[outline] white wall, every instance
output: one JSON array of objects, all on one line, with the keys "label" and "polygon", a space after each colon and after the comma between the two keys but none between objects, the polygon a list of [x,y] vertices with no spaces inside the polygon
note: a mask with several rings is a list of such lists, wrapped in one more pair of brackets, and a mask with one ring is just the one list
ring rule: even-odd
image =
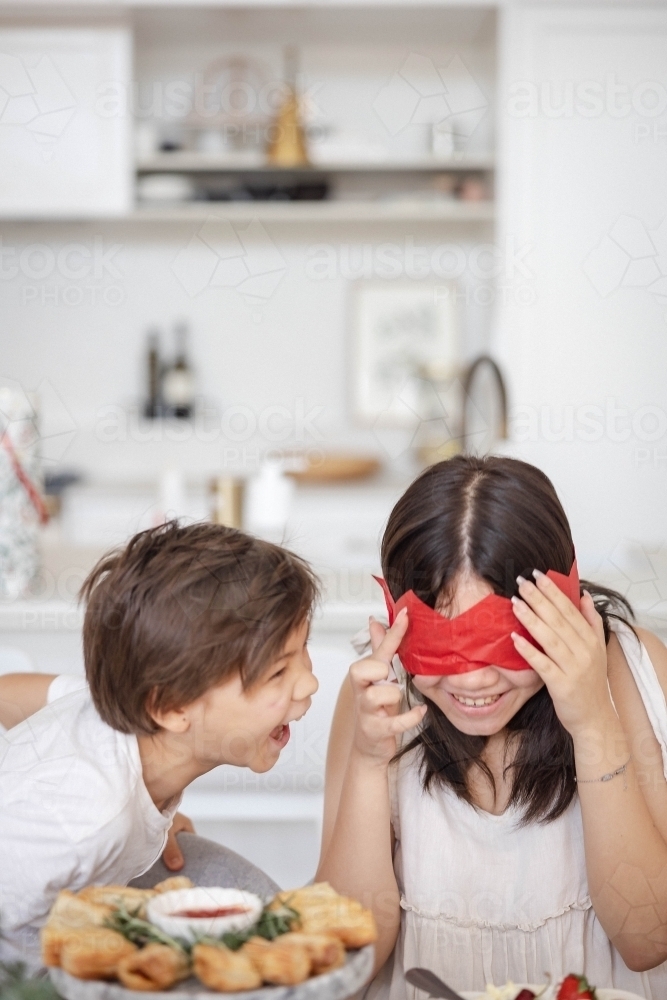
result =
[{"label": "white wall", "polygon": [[[266,224],[265,229],[284,261],[284,273],[273,295],[260,307],[248,303],[235,289],[207,287],[191,298],[170,267],[203,223],[99,223],[77,224],[0,224],[5,272],[0,278],[1,372],[31,389],[43,388],[46,439],[55,434],[49,454],[61,464],[80,465],[95,478],[152,479],[166,463],[174,462],[191,474],[205,475],[233,462],[232,454],[245,448],[251,463],[259,448],[293,443],[305,447],[352,445],[385,455],[382,439],[355,427],[349,412],[350,352],[348,265],[359,270],[366,244],[372,260],[380,245],[393,242],[405,251],[406,242],[431,248],[454,241],[467,253],[475,245],[474,234],[485,243],[492,239],[489,226],[365,226],[348,224],[325,227]],[[145,331],[150,326],[169,327],[181,317],[190,323],[198,392],[212,410],[200,427],[169,430],[125,424],[122,413],[136,408],[144,392]],[[277,420],[275,437],[259,432],[245,441],[243,418],[230,428],[222,420],[231,407],[248,406],[259,419],[268,406],[285,406],[291,416]],[[489,308],[472,303],[461,309],[466,353],[478,351],[488,338]],[[308,266],[313,246],[330,245],[336,262],[331,278],[312,276]],[[59,254],[68,246],[64,268],[57,265]],[[96,246],[100,268],[95,275]]]},{"label": "white wall", "polygon": [[633,541],[653,550],[666,543],[667,457],[667,241],[667,12],[635,5],[613,10],[579,6],[569,9],[525,7],[505,12],[501,23],[499,107],[500,243],[511,237],[517,246],[530,248],[527,304],[510,303],[499,311],[496,343],[509,378],[517,452],[552,475],[571,518],[580,554],[591,567],[623,552]]}]

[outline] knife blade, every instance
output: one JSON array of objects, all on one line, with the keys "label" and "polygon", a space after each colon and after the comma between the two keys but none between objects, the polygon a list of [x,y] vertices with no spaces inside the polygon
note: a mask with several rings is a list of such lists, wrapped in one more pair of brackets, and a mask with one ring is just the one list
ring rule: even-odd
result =
[{"label": "knife blade", "polygon": [[432,997],[444,1000],[464,1000],[461,996],[447,985],[432,972],[422,968],[416,967],[408,970],[405,974],[406,980],[412,985],[426,992]]}]

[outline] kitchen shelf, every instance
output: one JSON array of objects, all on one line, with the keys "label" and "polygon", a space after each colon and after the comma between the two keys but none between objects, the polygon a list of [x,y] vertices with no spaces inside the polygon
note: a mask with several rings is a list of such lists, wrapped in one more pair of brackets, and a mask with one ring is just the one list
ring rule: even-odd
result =
[{"label": "kitchen shelf", "polygon": [[260,157],[252,158],[243,155],[237,156],[226,154],[209,154],[185,151],[174,151],[154,154],[137,161],[136,168],[138,173],[169,172],[269,173],[286,175],[321,174],[432,172],[492,171],[495,163],[491,157],[454,157],[447,159],[426,158],[422,160],[408,160],[401,162],[386,162],[314,163],[308,166],[291,168],[272,166],[263,162]]},{"label": "kitchen shelf", "polygon": [[[437,0],[349,0],[72,0],[60,3],[56,0],[0,0],[0,11],[4,14],[24,14],[26,10],[43,14],[69,16],[73,14],[88,15],[115,13],[123,11],[160,14],[163,10],[192,13],[241,8],[301,10],[337,9],[344,6],[347,10],[385,8],[413,13],[415,9],[428,11],[438,6]],[[485,14],[493,7],[488,0],[446,0],[442,7],[459,11]]]},{"label": "kitchen shelf", "polygon": [[99,222],[124,224],[131,223],[191,223],[220,220],[242,223],[255,221],[270,223],[382,223],[403,222],[426,223],[432,222],[485,223],[493,221],[495,214],[493,201],[472,202],[452,200],[406,200],[391,201],[292,201],[270,202],[253,201],[235,202],[201,202],[166,205],[141,206],[128,213],[115,215],[9,216],[0,216],[6,222],[65,224]]},{"label": "kitchen shelf", "polygon": [[368,202],[331,201],[238,202],[206,202],[169,206],[142,206],[125,218],[134,221],[165,221],[170,222],[205,221],[213,218],[239,222],[249,221],[302,223],[321,222],[425,222],[433,221],[488,222],[494,219],[494,204],[490,201],[470,202],[451,200],[405,200]]}]

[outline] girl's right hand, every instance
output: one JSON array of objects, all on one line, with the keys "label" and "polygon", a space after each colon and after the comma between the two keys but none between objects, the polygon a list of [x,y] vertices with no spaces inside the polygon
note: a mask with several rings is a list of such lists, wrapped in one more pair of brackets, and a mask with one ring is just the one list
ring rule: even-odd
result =
[{"label": "girl's right hand", "polygon": [[425,716],[427,709],[426,705],[419,705],[404,713],[398,714],[402,693],[399,684],[376,684],[387,679],[392,660],[406,631],[408,623],[407,610],[403,608],[390,628],[386,630],[377,620],[370,623],[372,655],[353,664],[350,669],[350,680],[354,697],[355,714],[354,749],[361,757],[385,767],[396,753],[396,737],[418,725]]}]

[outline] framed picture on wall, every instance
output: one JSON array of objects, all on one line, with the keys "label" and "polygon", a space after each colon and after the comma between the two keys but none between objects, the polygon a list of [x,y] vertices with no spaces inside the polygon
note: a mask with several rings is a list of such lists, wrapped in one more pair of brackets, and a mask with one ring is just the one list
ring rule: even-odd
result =
[{"label": "framed picture on wall", "polygon": [[355,416],[362,422],[396,427],[409,426],[417,422],[420,409],[420,393],[425,382],[430,379],[445,380],[455,378],[461,363],[460,339],[456,305],[456,284],[451,283],[359,281],[354,287],[352,297],[352,371],[354,391],[353,405]]}]

